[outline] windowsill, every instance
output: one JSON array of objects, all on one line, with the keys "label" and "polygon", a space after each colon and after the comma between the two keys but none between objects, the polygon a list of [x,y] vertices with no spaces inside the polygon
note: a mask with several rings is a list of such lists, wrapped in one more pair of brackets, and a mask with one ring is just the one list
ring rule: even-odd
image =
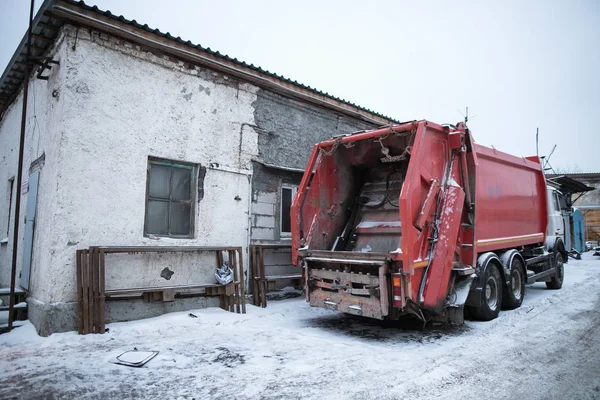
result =
[{"label": "windowsill", "polygon": [[6,238],[4,238],[0,240],[0,244],[7,244],[9,240],[7,236]]},{"label": "windowsill", "polygon": [[144,234],[144,238],[146,239],[158,241],[162,239],[186,240],[195,239],[195,237],[193,236],[166,236],[150,234]]}]

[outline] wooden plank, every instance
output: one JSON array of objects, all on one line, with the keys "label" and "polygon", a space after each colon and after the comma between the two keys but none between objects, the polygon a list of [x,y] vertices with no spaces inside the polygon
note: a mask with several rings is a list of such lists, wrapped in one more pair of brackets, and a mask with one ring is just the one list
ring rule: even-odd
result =
[{"label": "wooden plank", "polygon": [[268,280],[272,280],[291,279],[300,279],[302,278],[302,274],[284,274],[280,275],[274,275],[266,276],[265,279]]},{"label": "wooden plank", "polygon": [[92,271],[93,281],[92,287],[93,295],[92,299],[93,305],[92,309],[93,309],[92,325],[92,329],[93,333],[98,333],[98,316],[99,312],[98,307],[98,283],[99,279],[98,268],[97,247],[91,248],[92,264]]},{"label": "wooden plank", "polygon": [[[0,296],[6,296],[10,295],[10,288],[0,288]],[[15,288],[14,293],[18,295],[22,295],[26,293],[25,292],[24,290],[19,288]]]},{"label": "wooden plank", "polygon": [[99,250],[99,311],[99,315],[100,333],[105,333],[105,257],[103,251]]},{"label": "wooden plank", "polygon": [[155,252],[176,252],[217,251],[235,250],[238,247],[221,247],[189,246],[96,246],[104,250],[105,254],[124,253],[132,253]]},{"label": "wooden plank", "polygon": [[240,274],[240,278],[241,286],[240,293],[242,304],[242,313],[245,314],[246,312],[245,286],[245,278],[244,274],[243,261],[242,248],[237,249],[238,257],[238,262]]},{"label": "wooden plank", "polygon": [[147,292],[152,292],[168,290],[173,290],[179,293],[198,289],[211,288],[218,288],[223,286],[220,284],[199,284],[197,285],[181,285],[163,286],[153,287],[135,288],[117,289],[105,290],[105,297],[122,295],[135,294],[139,294]]},{"label": "wooden plank", "polygon": [[258,249],[256,246],[250,246],[249,250],[251,257],[251,278],[253,293],[252,292],[253,298],[253,305],[259,306],[260,302],[259,291],[259,283],[256,279],[258,275],[257,263],[258,257],[257,253]]},{"label": "wooden plank", "polygon": [[82,304],[83,311],[82,314],[83,334],[89,334],[89,298],[88,294],[89,286],[88,256],[88,250],[83,250],[82,253]]},{"label": "wooden plank", "polygon": [[220,250],[215,252],[216,260],[216,267],[219,268],[222,266],[222,258]]},{"label": "wooden plank", "polygon": [[266,309],[267,303],[266,295],[267,287],[265,277],[264,253],[262,245],[259,249],[259,271],[260,281],[261,303],[261,307]]},{"label": "wooden plank", "polygon": [[[234,282],[239,282],[239,278],[236,260],[236,252],[229,249],[228,255],[230,267],[233,271],[234,277]],[[241,304],[239,294],[239,283],[234,285],[234,298],[235,312],[240,314],[241,310]]]},{"label": "wooden plank", "polygon": [[77,319],[78,323],[78,333],[83,335],[83,322],[82,315],[83,311],[82,294],[83,294],[82,289],[82,251],[77,249],[76,254],[76,265],[77,295],[77,299],[78,315]]},{"label": "wooden plank", "polygon": [[93,326],[93,305],[94,307],[93,298],[93,288],[94,284],[93,279],[93,263],[92,248],[90,247],[88,254],[87,264],[88,284],[87,296],[88,298],[88,318],[87,323],[88,329],[88,333],[94,333]]}]

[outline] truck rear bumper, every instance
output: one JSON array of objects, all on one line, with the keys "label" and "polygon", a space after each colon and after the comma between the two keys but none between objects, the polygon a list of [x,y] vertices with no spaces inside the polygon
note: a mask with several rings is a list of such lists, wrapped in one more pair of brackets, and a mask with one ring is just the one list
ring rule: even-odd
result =
[{"label": "truck rear bumper", "polygon": [[311,306],[321,307],[355,315],[378,319],[382,319],[389,314],[388,265],[384,263],[378,267],[374,266],[373,273],[358,273],[327,269],[309,268],[307,272],[309,299]]}]

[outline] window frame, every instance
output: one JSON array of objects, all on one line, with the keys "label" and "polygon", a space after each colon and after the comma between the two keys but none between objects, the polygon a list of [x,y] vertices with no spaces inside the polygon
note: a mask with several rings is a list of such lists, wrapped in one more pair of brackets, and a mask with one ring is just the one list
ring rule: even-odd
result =
[{"label": "window frame", "polygon": [[10,232],[12,211],[12,205],[14,193],[14,190],[15,176],[12,176],[12,177],[8,179],[8,189],[9,193],[8,202],[8,208],[7,223],[6,236],[8,239]]},{"label": "window frame", "polygon": [[[291,184],[285,183],[280,184],[279,197],[279,232],[280,238],[287,239],[291,239],[291,205],[297,192],[298,185]],[[291,190],[291,194],[290,211],[289,210],[290,216],[290,232],[285,232],[282,230],[283,222],[283,189]]]},{"label": "window frame", "polygon": [[[195,238],[196,203],[199,165],[192,163],[155,157],[148,157],[146,175],[146,184],[145,205],[144,224],[143,233],[144,237],[152,237],[150,236],[178,239],[191,239]],[[148,232],[148,205],[150,200],[159,201],[166,201],[164,198],[152,198],[150,195],[150,184],[151,168],[152,164],[166,167],[190,170],[190,200],[176,200],[172,199],[172,180],[170,181],[169,194],[169,198],[166,202],[169,204],[167,217],[168,219],[168,229],[169,233],[165,234],[161,234]],[[170,212],[172,203],[185,204],[189,204],[190,208],[189,223],[189,234],[171,234]]]}]

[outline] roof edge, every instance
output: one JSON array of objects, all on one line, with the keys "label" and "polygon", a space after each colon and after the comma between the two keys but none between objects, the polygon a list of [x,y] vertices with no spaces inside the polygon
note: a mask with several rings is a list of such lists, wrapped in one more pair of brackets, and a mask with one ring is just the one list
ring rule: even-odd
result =
[{"label": "roof edge", "polygon": [[[121,16],[116,16],[109,12],[100,10],[95,6],[86,5],[83,1],[67,0],[45,0],[36,14],[33,27],[37,27],[43,17],[56,18],[62,22],[96,29],[190,63],[227,74],[260,87],[282,95],[298,99],[377,125],[385,125],[399,122],[394,119],[357,105],[250,64],[182,39],[138,23],[134,20],[128,20]],[[11,71],[15,71],[15,64],[22,58],[27,46],[27,33],[26,33],[0,79],[0,86],[5,83]],[[4,98],[4,105],[0,104],[1,115],[15,99],[22,86],[21,81],[17,86],[11,82],[11,94],[0,93]]]}]

